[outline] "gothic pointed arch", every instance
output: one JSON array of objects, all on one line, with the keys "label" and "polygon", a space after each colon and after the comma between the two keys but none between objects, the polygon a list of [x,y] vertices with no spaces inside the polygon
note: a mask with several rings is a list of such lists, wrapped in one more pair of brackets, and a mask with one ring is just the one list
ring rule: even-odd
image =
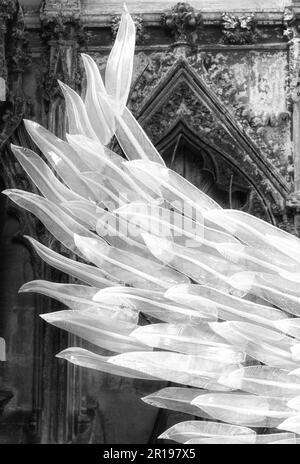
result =
[{"label": "gothic pointed arch", "polygon": [[289,193],[290,189],[286,180],[260,149],[200,74],[196,72],[185,57],[180,56],[174,64],[168,63],[162,77],[155,86],[148,77],[149,84],[148,89],[142,74],[148,72],[146,67],[137,80],[132,100],[132,107],[140,122],[156,145],[161,149],[167,141],[181,134],[183,139],[193,139],[202,155],[206,150],[210,155],[211,162],[215,165],[215,193],[219,188],[219,197],[226,183],[225,191],[227,196],[239,187],[241,202],[237,206],[274,223],[276,222],[272,209],[275,204],[282,204]]},{"label": "gothic pointed arch", "polygon": [[[225,208],[232,208],[244,210],[248,210],[253,200],[253,194],[250,183],[240,171],[222,158],[222,153],[203,140],[180,118],[173,124],[168,132],[157,142],[157,147],[169,167],[180,173]],[[265,219],[270,219],[266,212]]]}]

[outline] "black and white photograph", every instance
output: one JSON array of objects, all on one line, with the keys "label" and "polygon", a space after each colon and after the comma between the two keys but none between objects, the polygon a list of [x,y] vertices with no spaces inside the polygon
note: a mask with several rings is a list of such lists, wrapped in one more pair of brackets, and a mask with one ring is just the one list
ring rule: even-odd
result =
[{"label": "black and white photograph", "polygon": [[0,445],[23,451],[32,459],[38,449],[43,460],[53,445],[81,445],[67,448],[66,459],[75,463],[80,454],[91,464],[170,460],[199,463],[207,445],[283,445],[300,444],[300,0],[191,0],[186,2],[151,0],[0,0]]}]

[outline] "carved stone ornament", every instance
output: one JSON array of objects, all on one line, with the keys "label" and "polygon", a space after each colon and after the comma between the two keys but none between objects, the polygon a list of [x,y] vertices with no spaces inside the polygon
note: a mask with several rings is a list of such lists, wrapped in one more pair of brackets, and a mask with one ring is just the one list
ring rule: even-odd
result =
[{"label": "carved stone ornament", "polygon": [[44,0],[40,12],[40,18],[43,28],[43,33],[42,35],[45,40],[71,40],[75,35],[78,42],[85,42],[86,37],[81,20],[81,5],[79,0]]},{"label": "carved stone ornament", "polygon": [[12,27],[12,31],[11,35],[13,48],[12,46],[8,51],[8,63],[9,69],[13,72],[24,72],[25,68],[31,63],[31,56],[30,52],[28,48],[28,34],[25,29],[24,13],[20,5],[19,6],[15,21]]},{"label": "carved stone ornament", "polygon": [[42,37],[48,46],[48,52],[45,56],[44,63],[43,95],[45,100],[49,102],[53,101],[57,96],[62,95],[57,80],[59,79],[72,87],[76,88],[80,77],[77,73],[77,51],[79,44],[85,43],[87,39],[87,35],[82,24],[80,14],[81,10],[80,1],[74,0],[65,0],[61,1],[49,0],[43,3],[40,14],[42,26]]},{"label": "carved stone ornament", "polygon": [[[16,2],[9,2],[15,6],[7,7],[4,11],[12,15],[8,17],[0,14],[0,19],[2,35],[0,54],[0,61],[2,65],[2,76],[6,82],[6,96],[5,101],[0,102],[0,110],[1,114],[0,123],[0,147],[4,145],[20,123],[24,114],[26,103],[26,99],[23,93],[22,86],[23,73],[30,60],[27,36],[25,30],[24,18],[21,6]],[[6,40],[6,21],[9,20],[10,24],[11,37],[9,41]],[[0,8],[9,3],[1,1]]]},{"label": "carved stone ornament", "polygon": [[54,40],[58,41],[65,40],[71,40],[75,35],[80,43],[86,41],[86,36],[80,18],[75,13],[73,16],[69,15],[66,16],[62,14],[59,14],[55,16],[45,16],[41,14],[41,20],[43,28],[42,37],[45,40]]},{"label": "carved stone ornament", "polygon": [[45,14],[45,17],[55,16],[59,13],[66,17],[69,16],[73,18],[76,16],[79,20],[81,11],[81,4],[80,0],[44,0],[42,4],[41,10],[41,14]]},{"label": "carved stone ornament", "polygon": [[[138,44],[142,44],[146,43],[150,36],[147,32],[142,16],[138,15],[133,15],[132,18],[134,22],[136,29],[136,43]],[[114,15],[111,19],[111,30],[113,42],[115,40],[119,27],[121,19],[121,15]]]},{"label": "carved stone ornament", "polygon": [[16,11],[17,6],[15,0],[0,0],[0,17],[7,19],[10,19]]},{"label": "carved stone ornament", "polygon": [[193,7],[192,7],[187,3],[183,2],[179,2],[169,12],[163,13],[162,18],[162,22],[175,38],[175,42],[185,42],[183,43],[194,41],[194,34],[201,23],[202,19],[202,15],[200,13],[196,13]]},{"label": "carved stone ornament", "polygon": [[222,42],[228,44],[240,45],[249,44],[255,43],[257,39],[257,35],[255,27],[256,25],[255,15],[251,14],[240,16],[236,16],[230,13],[222,13]]},{"label": "carved stone ornament", "polygon": [[295,209],[299,211],[300,211],[300,191],[296,191],[296,192],[291,193],[288,197],[286,201],[286,205],[288,208]]},{"label": "carved stone ornament", "polygon": [[296,15],[293,8],[288,7],[284,9],[283,20],[283,25],[284,27],[283,36],[289,40],[291,40],[294,38],[299,36],[299,25],[297,21]]}]

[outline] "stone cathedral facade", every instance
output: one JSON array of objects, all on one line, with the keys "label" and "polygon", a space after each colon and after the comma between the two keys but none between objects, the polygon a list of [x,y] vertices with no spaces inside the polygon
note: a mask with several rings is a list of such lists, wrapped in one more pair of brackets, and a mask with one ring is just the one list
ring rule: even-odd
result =
[{"label": "stone cathedral facade", "polygon": [[[214,198],[224,207],[241,209],[266,220],[296,235],[300,235],[300,0],[222,0],[181,2],[152,0],[128,1],[127,5],[136,22],[137,38],[133,83],[128,104],[164,158],[166,163]],[[64,275],[43,264],[34,254],[22,235],[26,234],[57,250],[59,246],[36,219],[0,197],[0,336],[6,340],[6,361],[0,361],[0,443],[152,443],[161,430],[185,418],[183,414],[159,411],[141,402],[139,398],[165,385],[120,378],[77,368],[54,357],[63,348],[82,342],[46,324],[37,316],[41,313],[59,310],[60,304],[40,296],[18,294],[18,288],[26,281],[40,278],[60,282],[68,281]],[[57,78],[84,94],[85,80],[79,53],[89,53],[103,70],[118,29],[122,2],[113,0],[0,0],[0,188],[35,190],[10,150],[10,143],[35,148],[24,128],[23,118],[36,120],[64,139],[67,128],[64,100],[57,84]],[[115,151],[121,149],[112,141]]]}]

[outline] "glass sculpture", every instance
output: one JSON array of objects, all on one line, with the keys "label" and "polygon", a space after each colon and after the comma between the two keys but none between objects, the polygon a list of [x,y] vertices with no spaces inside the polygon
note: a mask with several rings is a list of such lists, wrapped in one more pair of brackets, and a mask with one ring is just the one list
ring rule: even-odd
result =
[{"label": "glass sculpture", "polygon": [[[125,7],[115,42],[107,62],[104,83],[96,64],[90,56],[82,54],[87,80],[85,100],[67,85],[59,83],[65,98],[69,127],[66,141],[61,140],[35,122],[25,121],[26,129],[48,162],[27,148],[12,146],[12,151],[42,195],[14,189],[3,192],[14,202],[36,216],[59,242],[71,252],[72,259],[58,253],[27,236],[38,255],[48,264],[78,280],[81,284],[64,284],[38,280],[27,283],[19,291],[40,293],[61,301],[69,309],[41,315],[47,322],[108,351],[111,356],[103,356],[79,347],[71,347],[56,355],[76,365],[126,377],[174,382],[176,386],[162,389],[142,399],[151,406],[185,412],[201,419],[178,423],[160,436],[181,443],[297,443],[300,423],[300,239],[242,211],[222,209],[217,203],[178,174],[169,169],[126,105],[131,84],[135,42],[135,26]],[[127,160],[107,147],[115,136]],[[261,428],[269,429],[270,433],[258,434]]]}]

